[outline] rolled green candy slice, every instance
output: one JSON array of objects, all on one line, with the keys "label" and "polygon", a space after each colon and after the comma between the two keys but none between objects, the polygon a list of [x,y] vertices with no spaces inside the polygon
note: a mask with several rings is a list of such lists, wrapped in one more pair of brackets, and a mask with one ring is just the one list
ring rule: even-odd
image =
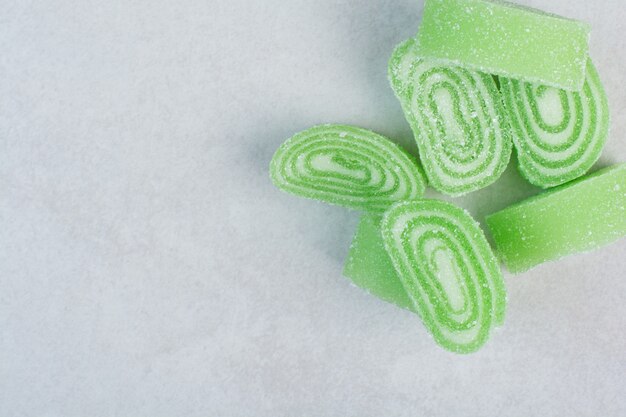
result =
[{"label": "rolled green candy slice", "polygon": [[270,163],[270,175],[273,182],[278,188],[298,196],[319,200],[354,209],[381,212],[396,201],[418,198],[423,195],[426,184],[425,177],[415,159],[399,147],[384,137],[375,133],[358,127],[329,124],[316,126],[296,134],[280,146]]},{"label": "rolled green candy slice", "polygon": [[403,105],[408,99],[408,89],[409,81],[413,64],[417,62],[421,59],[418,46],[416,42],[415,38],[409,38],[396,46],[388,63],[388,76],[393,90],[397,97]]},{"label": "rolled green candy slice", "polygon": [[626,236],[626,164],[619,164],[602,170],[531,198],[487,216],[486,221],[500,256],[508,269],[515,273],[525,271],[541,263],[579,252],[592,250]]},{"label": "rolled green candy slice", "polygon": [[448,350],[461,353],[468,353],[479,349],[487,340],[492,327],[503,320],[506,301],[504,286],[499,266],[478,224],[463,210],[449,203],[436,200],[417,200],[397,203],[385,213],[381,225],[383,241],[397,274],[417,312],[437,343]]},{"label": "rolled green candy slice", "polygon": [[[416,308],[407,293],[395,270],[384,244],[380,227],[381,217],[373,214],[364,214],[361,218],[357,231],[350,247],[349,253],[344,266],[343,274],[355,284],[370,294],[404,309],[416,312]],[[494,325],[502,325],[504,317],[502,309],[497,315],[495,309],[491,312],[496,321]]]},{"label": "rolled green candy slice", "polygon": [[579,92],[584,84],[590,26],[584,23],[502,1],[474,0],[426,0],[418,38],[423,56],[433,59],[444,60],[452,64],[484,72]]},{"label": "rolled green candy slice", "polygon": [[589,59],[587,65],[586,78],[583,88],[579,93],[500,77],[500,87],[513,131],[513,141],[518,154],[520,172],[533,184],[545,188],[556,186],[575,179],[587,172],[598,159],[608,136],[609,114],[607,98],[595,67]]},{"label": "rolled green candy slice", "polygon": [[405,309],[415,311],[413,304],[396,273],[390,258],[386,251],[382,238],[380,227],[381,216],[364,214],[361,218],[356,234],[352,242],[344,268],[343,274],[356,285],[372,295]]},{"label": "rolled green candy slice", "polygon": [[415,136],[425,172],[431,186],[443,193],[454,196],[465,194],[482,188],[496,181],[507,166],[511,152],[510,129],[505,119],[503,105],[493,77],[459,67],[453,67],[420,58],[420,48],[414,39],[410,39],[398,46],[392,55],[389,65],[389,78]]}]

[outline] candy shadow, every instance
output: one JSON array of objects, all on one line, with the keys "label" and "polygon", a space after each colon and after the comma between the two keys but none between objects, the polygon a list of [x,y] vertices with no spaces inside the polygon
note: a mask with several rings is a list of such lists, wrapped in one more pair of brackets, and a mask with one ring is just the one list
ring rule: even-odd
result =
[{"label": "candy shadow", "polygon": [[389,83],[387,74],[388,62],[395,46],[406,39],[416,34],[422,11],[422,5],[412,0],[404,0],[397,2],[391,2],[387,0],[373,0],[365,2],[346,2],[334,3],[328,7],[319,7],[322,18],[326,20],[325,29],[332,31],[332,37],[336,40],[335,47],[341,58],[342,65],[352,78],[352,87],[356,86],[362,95],[363,103],[371,103],[371,107],[375,107],[375,114],[367,117],[361,125],[386,136],[417,157],[417,148],[410,128],[405,118],[399,102],[396,98]]},{"label": "candy shadow", "polygon": [[[354,77],[359,80],[367,98],[375,103],[379,108],[384,121],[373,120],[371,128],[388,137],[409,151],[420,160],[413,134],[404,116],[402,109],[389,84],[387,77],[388,61],[395,46],[402,41],[416,34],[420,23],[423,6],[411,0],[394,3],[392,8],[387,0],[375,0],[371,2],[352,2],[339,5],[328,9],[328,19],[339,20],[332,28],[335,32],[334,37],[337,41],[337,48]],[[492,185],[483,189],[458,198],[450,198],[431,189],[427,192],[426,197],[446,200],[466,208],[483,226],[485,216],[538,193],[542,190],[527,182],[517,171],[517,159],[514,152],[510,163],[500,178]]]},{"label": "candy shadow", "polygon": [[[365,104],[375,108],[374,116],[366,115],[353,121],[354,113],[346,123],[358,125],[384,135],[405,149],[419,160],[416,143],[398,101],[395,97],[387,79],[387,62],[396,44],[416,33],[418,21],[421,17],[421,7],[410,0],[391,5],[388,0],[376,0],[369,2],[318,3],[314,10],[321,12],[315,18],[323,22],[324,30],[330,30],[338,53],[342,57],[341,63],[353,78]],[[269,177],[269,167],[272,156],[280,144],[295,133],[316,124],[327,122],[342,123],[342,120],[312,120],[310,109],[290,107],[290,115],[272,117],[273,109],[265,109],[267,116],[261,117],[269,122],[252,133],[256,139],[245,151],[245,169],[251,169],[261,179],[256,191],[261,196],[271,195],[289,205],[289,212],[298,218],[304,238],[334,261],[342,265],[346,256],[360,216],[358,212],[284,194],[271,184]]]},{"label": "candy shadow", "polygon": [[[380,112],[358,124],[387,136],[419,159],[415,140],[398,101],[394,95],[387,78],[388,59],[396,45],[416,33],[423,9],[413,1],[403,1],[390,7],[387,0],[375,0],[363,3],[348,2],[319,8],[333,24],[325,25],[331,29],[343,62],[364,93],[364,99],[373,103]],[[272,117],[272,109],[266,109],[268,123],[264,126],[258,126],[254,134],[256,139],[246,150],[246,164],[261,178],[257,192],[277,198],[284,197],[285,204],[290,206],[289,211],[295,213],[307,239],[336,262],[343,263],[356,227],[360,213],[284,194],[273,186],[269,178],[269,166],[272,156],[281,143],[295,133],[323,121],[313,121],[305,109],[292,109],[288,117]],[[465,208],[485,227],[485,216],[541,192],[539,188],[532,186],[517,172],[517,160],[514,154],[510,163],[500,179],[490,186],[462,197],[451,198],[429,189],[425,197],[447,200]]]}]

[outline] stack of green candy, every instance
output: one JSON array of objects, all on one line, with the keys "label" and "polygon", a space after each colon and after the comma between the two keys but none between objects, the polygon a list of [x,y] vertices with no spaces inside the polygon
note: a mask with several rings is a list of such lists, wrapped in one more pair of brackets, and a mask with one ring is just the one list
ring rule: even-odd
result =
[{"label": "stack of green candy", "polygon": [[424,193],[425,181],[421,168],[413,158],[386,138],[365,129],[342,125],[320,125],[298,133],[279,146],[270,164],[270,177],[278,188],[296,195],[369,212],[363,219],[361,230],[353,247],[360,255],[350,257],[345,274],[371,293],[416,312],[439,344],[449,350],[462,353],[474,352],[485,343],[492,327],[502,323],[506,298],[501,273],[494,255],[477,223],[462,209],[441,201],[420,199]]},{"label": "stack of green candy", "polygon": [[[413,64],[405,63],[404,67],[419,66],[421,61],[428,60],[458,71],[458,67],[490,74],[499,81],[501,98],[496,101],[504,103],[504,124],[511,129],[513,143],[518,155],[520,173],[533,184],[543,188],[553,187],[575,179],[586,173],[598,159],[608,135],[609,115],[606,96],[598,75],[588,56],[588,40],[590,28],[587,24],[505,2],[484,0],[426,0],[423,15],[423,20],[415,42],[417,51],[413,52]],[[397,82],[393,73],[397,51],[390,60],[391,84],[399,97]],[[407,107],[400,98],[411,125],[418,112]],[[449,134],[442,139],[430,134],[431,140],[438,140],[443,146],[455,138]],[[418,123],[417,130],[428,132],[428,123]],[[419,133],[415,133],[418,145],[423,143]],[[499,174],[484,170],[486,176]],[[431,180],[431,174],[425,164],[426,173]],[[463,119],[458,119],[458,124],[462,125]],[[449,190],[439,189],[449,194]]]},{"label": "stack of green candy", "polygon": [[506,301],[505,287],[496,257],[479,226],[467,212],[450,203],[422,198],[427,180],[434,189],[453,196],[475,191],[496,181],[508,163],[512,147],[517,150],[520,172],[529,182],[542,188],[559,187],[486,217],[500,258],[511,272],[519,272],[572,253],[594,249],[626,235],[626,163],[581,178],[597,160],[608,135],[609,115],[605,92],[587,53],[589,27],[582,23],[504,2],[484,0],[426,0],[422,25],[417,37],[403,42],[394,50],[389,65],[389,78],[415,136],[423,165],[386,138],[364,129],[341,125],[320,125],[298,133],[280,147],[271,161],[270,176],[275,185],[288,193],[364,211],[344,268],[344,275],[371,294],[417,314],[440,347],[459,353],[471,353],[484,345],[494,327],[503,324]]}]

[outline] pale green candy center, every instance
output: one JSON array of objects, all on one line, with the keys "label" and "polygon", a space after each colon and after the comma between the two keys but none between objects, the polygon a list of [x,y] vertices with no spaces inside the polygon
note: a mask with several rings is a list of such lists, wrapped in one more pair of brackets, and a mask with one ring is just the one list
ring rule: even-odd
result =
[{"label": "pale green candy center", "polygon": [[455,110],[455,104],[450,90],[442,86],[436,89],[433,95],[433,97],[443,123],[446,127],[446,136],[444,139],[446,143],[446,148],[451,149],[455,154],[461,153],[462,149],[466,147],[467,141],[467,134],[463,128],[459,120],[460,116]]},{"label": "pale green candy center", "polygon": [[[333,173],[341,176],[348,177],[363,181],[367,181],[369,172],[359,161],[353,160],[336,153],[320,153],[311,158],[310,163],[312,167],[317,171],[325,173]],[[377,173],[374,169],[372,173]]]},{"label": "pale green candy center", "polygon": [[[442,287],[449,304],[454,313],[461,313],[464,309],[466,305],[466,296],[463,290],[459,267],[453,255],[444,242],[438,241],[432,241],[427,243],[426,252],[431,254],[427,257],[431,260],[431,267]],[[432,249],[427,246],[433,246]]]},{"label": "pale green candy center", "polygon": [[546,88],[538,89],[536,93],[536,100],[539,112],[545,124],[554,127],[558,126],[562,123],[565,116],[564,109],[562,104],[560,92],[554,88],[548,87]]}]

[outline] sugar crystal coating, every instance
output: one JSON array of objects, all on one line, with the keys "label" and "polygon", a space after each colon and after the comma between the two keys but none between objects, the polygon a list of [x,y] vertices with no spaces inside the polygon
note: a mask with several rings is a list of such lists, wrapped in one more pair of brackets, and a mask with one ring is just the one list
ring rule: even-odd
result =
[{"label": "sugar crystal coating", "polygon": [[584,23],[502,1],[476,0],[426,0],[418,38],[423,56],[433,59],[444,60],[452,64],[480,71],[525,81],[533,82],[578,92],[583,87],[588,53],[589,25]]},{"label": "sugar crystal coating", "polygon": [[416,200],[397,203],[385,212],[381,225],[381,231],[384,244],[396,272],[423,323],[439,345],[451,351],[465,353],[476,351],[486,342],[492,327],[503,322],[506,300],[506,296],[500,268],[480,228],[467,212],[449,203],[436,200]]},{"label": "sugar crystal coating", "polygon": [[511,152],[510,128],[505,120],[503,105],[493,76],[457,67],[450,66],[421,58],[420,47],[414,39],[409,39],[396,47],[389,62],[389,78],[395,93],[399,100],[416,139],[424,169],[431,186],[448,195],[457,196],[480,189],[496,181],[507,166]]},{"label": "sugar crystal coating", "polygon": [[618,164],[553,189],[487,216],[486,221],[495,242],[500,257],[511,272],[522,272],[542,263],[558,259],[571,254],[595,249],[626,236],[626,164]]},{"label": "sugar crystal coating", "polygon": [[359,127],[327,124],[313,127],[298,133],[282,144],[276,152],[270,164],[270,175],[273,182],[278,188],[298,196],[319,200],[354,209],[381,212],[396,201],[418,198],[423,195],[426,185],[424,174],[413,157],[383,136]]},{"label": "sugar crystal coating", "polygon": [[538,84],[533,84],[506,78],[500,78],[500,88],[512,128],[514,145],[517,151],[520,171],[532,184],[545,188],[556,186],[577,178],[589,170],[599,157],[608,135],[609,113],[606,95],[595,68],[589,59],[587,66],[586,77],[583,89],[578,93]]}]

